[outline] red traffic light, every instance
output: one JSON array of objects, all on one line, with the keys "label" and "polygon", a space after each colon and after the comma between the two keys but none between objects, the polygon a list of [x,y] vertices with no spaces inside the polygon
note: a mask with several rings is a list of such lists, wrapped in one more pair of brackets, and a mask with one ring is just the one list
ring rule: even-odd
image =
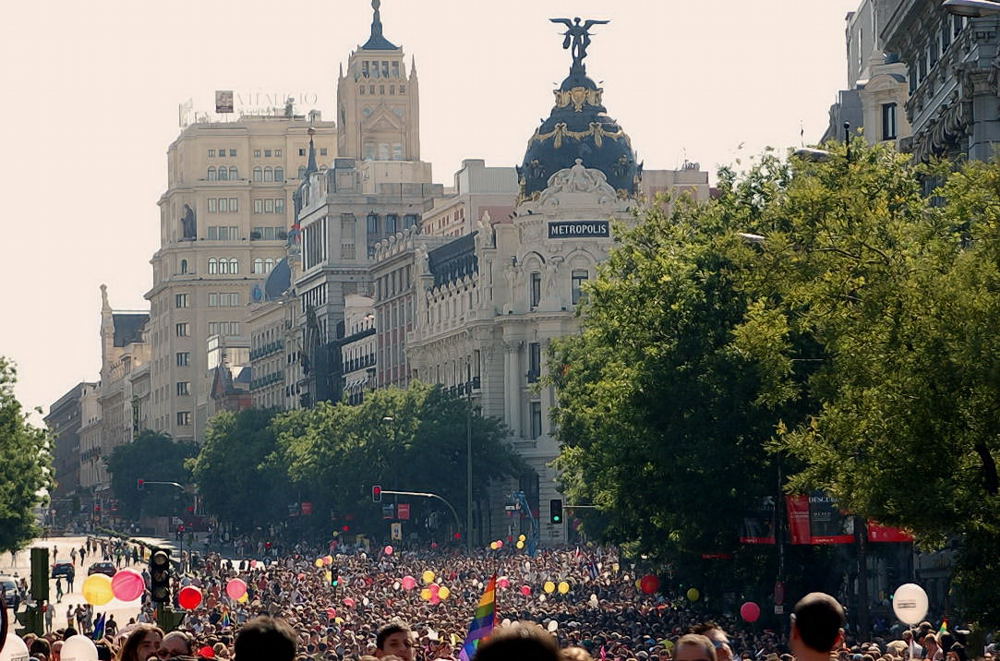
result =
[{"label": "red traffic light", "polygon": [[144,480],[142,479],[137,479],[137,490],[140,491],[144,490]]},{"label": "red traffic light", "polygon": [[379,485],[373,485],[372,490],[372,496],[373,502],[381,502],[382,496],[382,487]]},{"label": "red traffic light", "polygon": [[461,534],[460,532],[455,532],[453,536],[455,540],[461,540],[462,535]]},{"label": "red traffic light", "polygon": [[342,527],[342,531],[344,532],[348,532],[350,531],[350,527],[349,525],[345,525]]}]

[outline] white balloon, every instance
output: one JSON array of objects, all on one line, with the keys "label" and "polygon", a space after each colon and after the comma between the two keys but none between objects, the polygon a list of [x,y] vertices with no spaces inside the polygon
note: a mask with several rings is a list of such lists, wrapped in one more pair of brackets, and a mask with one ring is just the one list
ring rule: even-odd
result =
[{"label": "white balloon", "polygon": [[893,610],[899,620],[910,625],[916,625],[923,621],[928,611],[929,605],[928,595],[919,585],[912,583],[902,584],[895,592],[893,599]]},{"label": "white balloon", "polygon": [[551,620],[548,624],[547,626],[547,630],[554,633],[558,629],[559,625],[558,621],[555,620]]},{"label": "white balloon", "polygon": [[29,651],[26,645],[20,637],[13,633],[9,633],[5,640],[4,648],[0,654],[0,661],[27,661],[29,657]]},{"label": "white balloon", "polygon": [[96,647],[91,639],[83,635],[78,634],[71,637],[65,641],[61,651],[60,658],[64,661],[98,661],[98,652]]},{"label": "white balloon", "polygon": [[510,625],[512,621],[508,618],[504,618],[501,623],[501,627],[505,627]]}]

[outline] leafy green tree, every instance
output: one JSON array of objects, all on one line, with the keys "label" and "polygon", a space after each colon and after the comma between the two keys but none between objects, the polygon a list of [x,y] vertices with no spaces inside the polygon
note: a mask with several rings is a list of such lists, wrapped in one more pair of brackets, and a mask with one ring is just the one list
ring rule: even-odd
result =
[{"label": "leafy green tree", "polygon": [[16,381],[16,369],[10,361],[0,355],[0,552],[19,549],[39,534],[40,530],[36,524],[34,508],[45,501],[44,490],[51,487],[52,465],[49,434],[44,430],[34,427],[28,422],[26,413],[13,392]]},{"label": "leafy green tree", "polygon": [[[339,520],[351,514],[356,526],[369,531],[382,531],[381,512],[371,501],[370,488],[377,483],[388,489],[438,493],[454,506],[464,529],[465,505],[466,425],[470,408],[466,400],[445,394],[440,388],[417,383],[405,390],[390,389],[371,392],[360,406],[323,403],[312,409],[295,411],[278,416],[272,424],[282,450],[276,460],[286,470],[298,500],[313,501],[318,521],[328,522],[331,514]],[[473,413],[471,417],[473,446],[474,497],[485,498],[489,481],[522,475],[528,468],[505,441],[506,431],[498,421]],[[414,503],[414,512],[436,510],[437,505]],[[450,526],[451,512],[442,508],[442,524]]]},{"label": "leafy green tree", "polygon": [[283,471],[268,460],[277,449],[276,439],[270,426],[276,411],[251,409],[238,412],[222,412],[212,418],[206,431],[205,440],[196,458],[190,460],[188,465],[207,510],[223,521],[232,523],[243,530],[287,517],[286,500],[288,489],[288,481]]},{"label": "leafy green tree", "polygon": [[111,485],[115,498],[119,501],[121,516],[136,519],[141,515],[165,516],[178,514],[190,504],[191,497],[175,488],[165,485],[148,485],[140,492],[137,487],[139,478],[146,481],[175,482],[185,487],[191,483],[191,472],[185,465],[185,461],[197,454],[197,445],[192,442],[175,441],[169,435],[150,431],[142,431],[134,442],[116,447],[106,461],[111,477]]}]

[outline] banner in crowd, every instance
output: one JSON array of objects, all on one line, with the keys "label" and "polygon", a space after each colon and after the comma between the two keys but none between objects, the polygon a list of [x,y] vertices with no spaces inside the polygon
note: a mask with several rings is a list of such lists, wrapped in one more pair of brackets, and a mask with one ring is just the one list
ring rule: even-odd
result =
[{"label": "banner in crowd", "polygon": [[809,495],[800,494],[786,496],[786,502],[790,542],[794,544],[853,544],[855,540],[851,517],[841,512],[832,498],[828,495],[821,492],[815,492]]},{"label": "banner in crowd", "polygon": [[882,525],[872,521],[868,521],[867,527],[868,531],[868,541],[875,543],[905,543],[914,541],[913,536],[901,529]]},{"label": "banner in crowd", "polygon": [[754,507],[745,513],[739,541],[744,544],[775,544],[776,516],[775,498],[770,496],[759,499],[755,504]]}]

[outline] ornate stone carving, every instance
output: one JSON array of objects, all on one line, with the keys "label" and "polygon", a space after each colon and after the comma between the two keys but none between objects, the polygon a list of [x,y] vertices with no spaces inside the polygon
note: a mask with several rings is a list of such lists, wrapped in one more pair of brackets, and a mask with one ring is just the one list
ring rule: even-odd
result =
[{"label": "ornate stone carving", "polygon": [[590,89],[583,87],[575,87],[569,90],[554,90],[555,100],[557,108],[563,108],[572,103],[575,112],[582,112],[585,105],[602,106],[603,89]]},{"label": "ornate stone carving", "polygon": [[607,176],[599,170],[587,168],[582,165],[582,159],[576,159],[574,166],[558,171],[548,180],[547,187],[542,193],[539,200],[540,205],[550,204],[555,205],[559,203],[557,197],[564,194],[590,193],[597,197],[600,204],[613,203],[617,198],[617,193],[607,182]]}]

